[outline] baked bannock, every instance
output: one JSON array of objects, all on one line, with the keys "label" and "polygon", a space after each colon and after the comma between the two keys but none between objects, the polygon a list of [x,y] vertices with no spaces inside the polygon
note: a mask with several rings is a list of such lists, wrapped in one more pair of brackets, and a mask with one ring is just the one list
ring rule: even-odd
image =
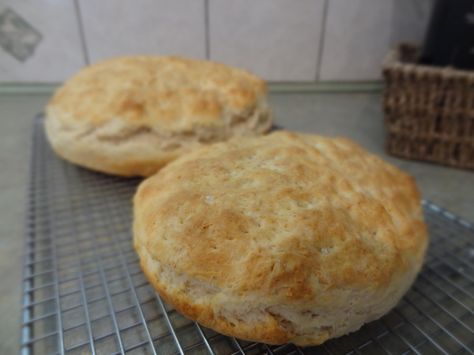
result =
[{"label": "baked bannock", "polygon": [[348,140],[278,131],[263,137],[236,139],[204,147],[174,161],[155,175],[141,183],[134,198],[134,245],[146,276],[163,298],[183,314],[216,331],[243,339],[274,344],[290,342],[301,346],[315,345],[358,329],[364,324],[380,317],[394,307],[413,282],[422,265],[428,239],[417,188],[411,177]]},{"label": "baked bannock", "polygon": [[48,139],[57,154],[73,163],[102,172],[126,176],[148,176],[182,154],[204,144],[223,141],[235,136],[254,136],[265,132],[271,127],[271,117],[266,99],[266,86],[264,81],[245,71],[213,62],[173,57],[136,56],[113,58],[85,68],[65,83],[54,95],[47,107],[45,124]]}]

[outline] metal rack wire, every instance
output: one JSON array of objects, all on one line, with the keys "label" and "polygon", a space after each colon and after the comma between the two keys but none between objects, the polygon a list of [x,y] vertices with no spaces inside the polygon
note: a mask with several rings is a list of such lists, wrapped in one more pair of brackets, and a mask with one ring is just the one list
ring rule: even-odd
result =
[{"label": "metal rack wire", "polygon": [[383,318],[366,325],[358,332],[330,341],[319,347],[299,348],[292,345],[274,346],[243,341],[221,335],[185,318],[164,303],[147,282],[140,270],[137,258],[131,244],[131,198],[139,180],[116,178],[78,168],[59,159],[52,153],[43,135],[42,118],[37,117],[34,128],[24,262],[21,349],[22,354],[78,353],[113,354],[121,353],[180,354],[186,353],[207,354],[383,354],[433,353],[450,354],[474,354],[474,226],[431,203],[424,202],[425,213],[431,236],[431,244],[425,265],[414,286],[395,309]]}]

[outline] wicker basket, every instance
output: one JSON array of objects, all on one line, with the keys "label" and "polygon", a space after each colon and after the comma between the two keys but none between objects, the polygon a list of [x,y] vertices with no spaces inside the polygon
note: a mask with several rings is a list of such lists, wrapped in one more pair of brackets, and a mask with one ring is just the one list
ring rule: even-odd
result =
[{"label": "wicker basket", "polygon": [[412,45],[402,44],[388,54],[383,65],[383,72],[386,82],[386,87],[384,97],[384,109],[386,124],[388,130],[387,151],[396,156],[430,161],[457,167],[474,169],[474,72],[426,66],[415,64],[419,54],[418,48]]}]

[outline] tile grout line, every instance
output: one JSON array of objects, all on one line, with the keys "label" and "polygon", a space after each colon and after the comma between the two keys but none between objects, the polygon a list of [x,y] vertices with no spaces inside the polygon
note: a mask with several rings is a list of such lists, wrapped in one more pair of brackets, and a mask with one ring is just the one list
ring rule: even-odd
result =
[{"label": "tile grout line", "polygon": [[207,60],[210,60],[210,32],[209,11],[209,0],[204,0],[204,15],[205,35],[205,55]]},{"label": "tile grout line", "polygon": [[324,0],[323,11],[323,16],[321,26],[321,31],[319,41],[319,47],[317,59],[316,64],[316,73],[315,80],[316,82],[320,81],[321,68],[324,48],[326,31],[327,19],[328,14],[329,0]]},{"label": "tile grout line", "polygon": [[[334,93],[355,92],[368,93],[381,91],[383,87],[383,81],[342,81],[302,82],[276,82],[268,81],[269,91],[275,93],[285,93],[289,94],[302,93]],[[10,82],[4,83],[0,82],[0,95],[21,95],[50,94],[59,87],[60,82],[48,83],[18,83]]]},{"label": "tile grout line", "polygon": [[79,33],[80,37],[81,45],[86,66],[90,65],[90,58],[87,46],[87,43],[84,28],[82,16],[80,8],[79,0],[74,0],[74,4]]}]

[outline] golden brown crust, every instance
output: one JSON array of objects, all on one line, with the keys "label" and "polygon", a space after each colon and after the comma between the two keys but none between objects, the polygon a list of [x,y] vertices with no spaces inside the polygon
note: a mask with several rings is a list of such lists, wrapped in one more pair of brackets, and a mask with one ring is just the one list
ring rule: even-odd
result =
[{"label": "golden brown crust", "polygon": [[[412,178],[347,140],[280,132],[262,138],[235,140],[202,148],[179,159],[141,184],[134,198],[134,240],[144,271],[162,295],[185,314],[216,330],[239,337],[275,343],[290,341],[302,345],[317,344],[329,338],[357,329],[365,322],[380,316],[394,306],[409,286],[421,266],[427,242],[417,188]],[[259,315],[253,318],[247,314],[251,311]]]},{"label": "golden brown crust", "polygon": [[[110,59],[83,69],[57,91],[48,105],[46,125],[48,137],[57,153],[73,162],[97,170],[122,175],[151,175],[142,171],[155,171],[175,157],[202,144],[226,140],[230,137],[263,134],[271,125],[271,117],[267,106],[265,82],[245,71],[216,63],[175,57],[134,56]],[[125,148],[116,156],[112,150],[117,144]],[[134,156],[143,151],[144,164]]]}]

